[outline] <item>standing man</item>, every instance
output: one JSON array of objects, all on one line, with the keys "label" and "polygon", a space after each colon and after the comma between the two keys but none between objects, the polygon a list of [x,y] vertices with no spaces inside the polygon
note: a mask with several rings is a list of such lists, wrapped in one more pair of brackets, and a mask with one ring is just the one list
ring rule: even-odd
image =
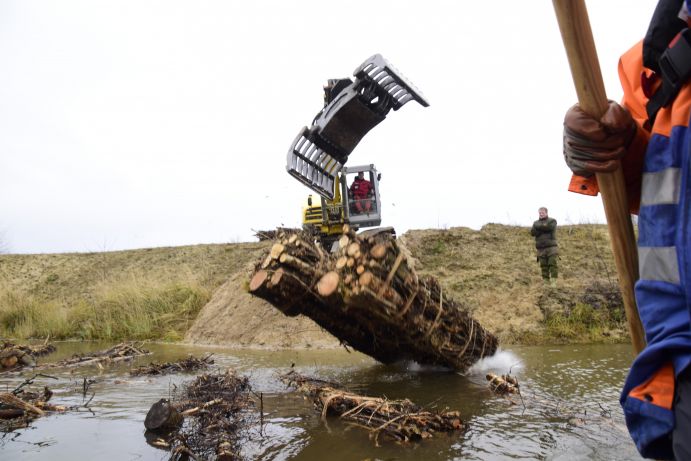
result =
[{"label": "standing man", "polygon": [[624,92],[622,105],[610,101],[608,110],[599,120],[589,116],[576,105],[567,111],[564,122],[564,157],[573,174],[570,190],[589,195],[599,193],[595,174],[613,171],[621,159],[631,213],[638,213],[638,254],[640,278],[635,285],[637,306],[648,344],[634,360],[620,397],[628,429],[641,455],[652,458],[691,460],[691,130],[689,126],[691,115],[691,0],[659,0],[645,38],[622,56],[619,65],[619,74]]},{"label": "standing man", "polygon": [[544,283],[556,288],[556,281],[558,274],[557,260],[558,256],[558,247],[556,239],[556,233],[557,221],[549,217],[547,208],[543,207],[538,209],[539,219],[532,224],[531,235],[535,237],[535,244],[537,251],[537,259],[540,265]]}]

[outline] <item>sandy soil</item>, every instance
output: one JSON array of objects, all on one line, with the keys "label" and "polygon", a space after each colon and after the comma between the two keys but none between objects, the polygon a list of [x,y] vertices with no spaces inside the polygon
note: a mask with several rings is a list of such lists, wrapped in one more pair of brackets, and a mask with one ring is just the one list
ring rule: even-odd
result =
[{"label": "sandy soil", "polygon": [[196,321],[185,336],[185,342],[199,344],[229,345],[236,347],[271,348],[331,348],[340,346],[339,341],[309,319],[303,316],[288,317],[262,299],[254,297],[247,292],[247,285],[254,263],[252,262],[236,273],[226,282],[216,290],[212,298],[199,314]]}]

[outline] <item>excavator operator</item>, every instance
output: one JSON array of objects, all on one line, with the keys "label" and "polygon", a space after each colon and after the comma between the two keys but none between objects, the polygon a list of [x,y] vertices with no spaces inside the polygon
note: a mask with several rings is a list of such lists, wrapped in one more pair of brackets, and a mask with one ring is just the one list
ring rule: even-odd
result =
[{"label": "excavator operator", "polygon": [[370,181],[364,179],[364,172],[360,171],[350,187],[350,193],[354,200],[354,212],[358,214],[367,213],[371,211],[372,207],[372,200],[371,200],[373,189]]}]

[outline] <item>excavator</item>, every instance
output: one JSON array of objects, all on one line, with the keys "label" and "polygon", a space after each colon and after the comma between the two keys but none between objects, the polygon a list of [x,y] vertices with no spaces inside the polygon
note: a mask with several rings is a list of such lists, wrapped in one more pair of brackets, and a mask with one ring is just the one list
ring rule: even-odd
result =
[{"label": "excavator", "polygon": [[324,87],[324,107],[314,118],[310,127],[303,127],[293,142],[287,154],[287,172],[317,194],[309,195],[302,216],[303,229],[309,231],[326,249],[331,249],[346,225],[356,231],[362,228],[373,228],[366,232],[388,232],[396,235],[392,227],[375,228],[381,224],[381,205],[379,186],[381,175],[373,164],[345,167],[348,157],[363,137],[386,117],[392,108],[395,112],[412,99],[427,108],[429,104],[419,91],[386,60],[379,54],[374,54],[353,71],[353,78],[330,79]]}]

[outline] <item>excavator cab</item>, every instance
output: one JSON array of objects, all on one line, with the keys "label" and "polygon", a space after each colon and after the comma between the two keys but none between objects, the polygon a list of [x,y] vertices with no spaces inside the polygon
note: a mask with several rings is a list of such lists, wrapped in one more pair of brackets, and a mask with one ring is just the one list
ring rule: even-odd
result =
[{"label": "excavator cab", "polygon": [[358,227],[368,227],[379,226],[381,223],[381,202],[379,192],[379,181],[381,176],[372,164],[363,166],[343,167],[341,174],[341,183],[344,213],[346,221]]},{"label": "excavator cab", "polygon": [[318,196],[310,195],[303,210],[303,228],[310,231],[329,249],[331,242],[342,235],[344,225],[348,224],[354,230],[366,227],[373,227],[381,225],[381,201],[379,191],[379,183],[381,176],[374,164],[349,167],[343,167],[337,176],[334,189],[334,200]]}]

